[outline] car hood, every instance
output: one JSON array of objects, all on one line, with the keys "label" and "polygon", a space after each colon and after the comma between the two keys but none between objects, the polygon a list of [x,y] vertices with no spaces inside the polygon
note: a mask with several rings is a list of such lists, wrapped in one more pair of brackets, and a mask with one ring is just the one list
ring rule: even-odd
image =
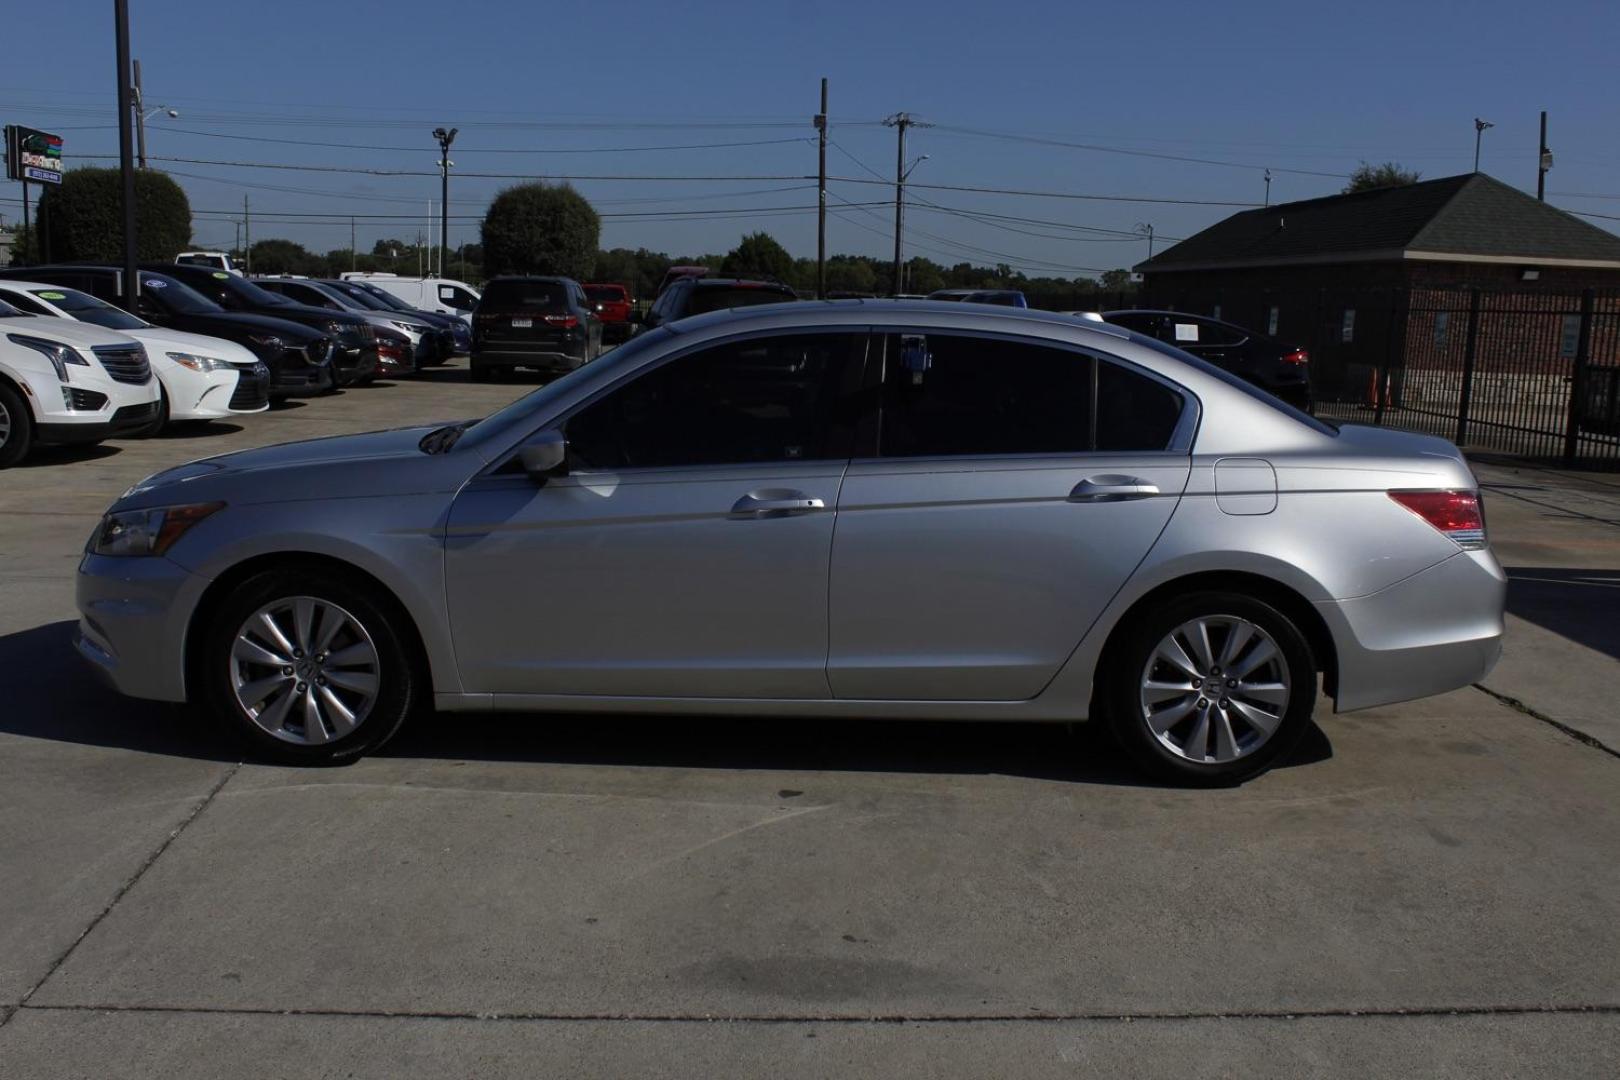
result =
[{"label": "car hood", "polygon": [[69,345],[78,348],[93,348],[99,346],[128,346],[131,342],[130,334],[64,318],[35,315],[0,319],[0,332],[26,335]]},{"label": "car hood", "polygon": [[304,345],[325,335],[298,322],[262,315],[220,312],[179,315],[175,321],[184,323],[188,330],[206,334],[212,331],[225,335],[254,332],[275,334],[296,345]]},{"label": "car hood", "polygon": [[221,501],[231,505],[408,494],[455,490],[485,462],[477,453],[428,455],[419,448],[421,438],[443,424],[434,424],[284,443],[197,460],[147,477],[125,492],[116,505],[118,510],[182,503]]},{"label": "car hood", "polygon": [[243,346],[221,338],[160,327],[124,331],[143,343],[150,357],[160,356],[169,351],[190,353],[217,358],[236,365],[254,365],[258,358]]}]

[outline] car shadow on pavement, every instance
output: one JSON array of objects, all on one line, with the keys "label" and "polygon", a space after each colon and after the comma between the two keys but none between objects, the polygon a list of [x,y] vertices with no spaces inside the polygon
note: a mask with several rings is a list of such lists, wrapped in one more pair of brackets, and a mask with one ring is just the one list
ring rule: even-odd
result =
[{"label": "car shadow on pavement", "polygon": [[185,707],[125,698],[95,679],[72,645],[75,623],[63,620],[0,637],[0,672],[6,672],[5,689],[0,704],[0,733],[206,760],[235,761],[242,757],[239,749],[226,733],[201,722]]},{"label": "car shadow on pavement", "polygon": [[181,441],[216,437],[238,433],[244,430],[242,426],[234,423],[213,421],[185,422],[172,423],[159,435],[155,437],[168,441],[176,440]]},{"label": "car shadow on pavement", "polygon": [[1508,567],[1507,609],[1510,613],[1613,658],[1620,659],[1620,588],[1620,570],[1528,567]]},{"label": "car shadow on pavement", "polygon": [[[400,758],[720,769],[858,771],[947,774],[998,774],[1064,782],[1153,787],[1115,747],[1100,725],[907,721],[847,719],[823,720],[685,716],[661,717],[439,713],[414,719],[380,754]],[[185,707],[125,698],[103,685],[88,672],[71,645],[75,624],[64,620],[0,637],[0,671],[29,673],[27,679],[9,680],[0,714],[0,733],[212,761],[238,761],[244,751],[228,733]],[[1327,736],[1314,722],[1283,767],[1313,764],[1333,756]]]},{"label": "car shadow on pavement", "polygon": [[99,460],[119,454],[122,448],[118,445],[104,442],[102,443],[60,446],[40,446],[32,450],[26,458],[13,468],[25,469],[50,467],[67,463]]}]

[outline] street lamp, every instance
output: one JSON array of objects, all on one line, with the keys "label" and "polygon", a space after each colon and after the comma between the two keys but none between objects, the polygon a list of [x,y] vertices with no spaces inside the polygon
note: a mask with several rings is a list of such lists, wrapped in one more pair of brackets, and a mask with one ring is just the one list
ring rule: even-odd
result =
[{"label": "street lamp", "polygon": [[1476,134],[1476,141],[1473,172],[1479,172],[1481,138],[1483,131],[1496,125],[1492,122],[1488,122],[1476,117],[1474,123]]},{"label": "street lamp", "polygon": [[432,131],[432,136],[439,144],[441,151],[440,165],[442,186],[441,197],[441,239],[439,257],[439,274],[443,274],[443,263],[448,245],[448,170],[454,164],[448,158],[449,149],[458,132],[458,128],[451,128],[447,131],[441,127]]},{"label": "street lamp", "polygon": [[147,166],[146,159],[144,130],[146,121],[161,112],[172,118],[179,118],[179,111],[165,105],[158,105],[148,110],[144,105],[141,77],[141,68],[139,60],[133,60],[132,65],[132,106],[135,118],[136,136],[136,155],[138,167],[144,170]]},{"label": "street lamp", "polygon": [[903,227],[904,185],[914,169],[924,161],[929,159],[930,155],[924,154],[915,159],[909,164],[898,170],[896,189],[895,253],[894,292],[897,295],[904,291],[904,267],[902,261],[902,233]]}]

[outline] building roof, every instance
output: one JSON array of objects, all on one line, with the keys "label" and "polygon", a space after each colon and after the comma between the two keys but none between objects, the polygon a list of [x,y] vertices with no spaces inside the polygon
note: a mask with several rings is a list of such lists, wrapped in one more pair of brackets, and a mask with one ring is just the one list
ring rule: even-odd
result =
[{"label": "building roof", "polygon": [[1468,262],[1510,262],[1620,269],[1620,238],[1482,173],[1472,173],[1411,184],[1282,204],[1240,212],[1163,251],[1134,269],[1147,272],[1413,259]]}]

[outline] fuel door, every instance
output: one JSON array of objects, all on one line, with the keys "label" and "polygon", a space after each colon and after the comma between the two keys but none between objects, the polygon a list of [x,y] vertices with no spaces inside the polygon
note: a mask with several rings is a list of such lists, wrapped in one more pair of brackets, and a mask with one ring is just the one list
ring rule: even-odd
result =
[{"label": "fuel door", "polygon": [[1253,516],[1271,514],[1277,507],[1277,481],[1275,471],[1270,462],[1262,458],[1234,458],[1222,458],[1216,462],[1214,468],[1217,505],[1223,513],[1236,516]]}]

